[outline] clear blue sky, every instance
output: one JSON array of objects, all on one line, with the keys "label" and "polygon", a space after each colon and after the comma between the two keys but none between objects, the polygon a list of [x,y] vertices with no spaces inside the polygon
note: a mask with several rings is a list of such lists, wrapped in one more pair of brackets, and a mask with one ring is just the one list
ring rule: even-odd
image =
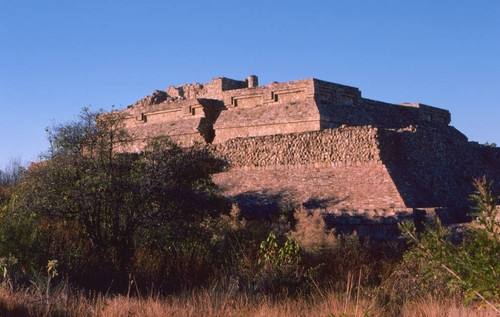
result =
[{"label": "clear blue sky", "polygon": [[44,128],[54,123],[71,120],[82,107],[110,109],[112,105],[123,108],[157,89],[165,89],[171,85],[209,81],[215,77],[245,78],[250,74],[258,75],[261,84],[294,80],[313,77],[361,88],[363,97],[390,102],[420,102],[448,109],[452,112],[452,124],[472,140],[500,143],[500,1],[379,0],[308,1],[141,1],[0,0],[0,170],[13,158],[21,158],[23,162],[36,161],[39,154],[48,147]]}]

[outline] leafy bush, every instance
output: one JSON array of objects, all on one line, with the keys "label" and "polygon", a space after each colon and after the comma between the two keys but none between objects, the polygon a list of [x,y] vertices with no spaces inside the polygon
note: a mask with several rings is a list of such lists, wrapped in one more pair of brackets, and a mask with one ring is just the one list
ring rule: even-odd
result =
[{"label": "leafy bush", "polygon": [[252,291],[261,292],[268,294],[276,294],[282,291],[295,293],[301,288],[307,287],[309,280],[309,274],[312,274],[313,272],[304,268],[301,264],[301,258],[300,246],[293,239],[288,239],[281,243],[274,232],[270,232],[266,240],[262,241],[260,245],[258,262],[259,266],[259,270],[251,281]]},{"label": "leafy bush", "polygon": [[400,228],[404,236],[414,243],[414,247],[407,256],[423,260],[423,273],[429,277],[445,277],[450,291],[459,288],[465,290],[465,302],[478,299],[488,304],[500,301],[500,236],[499,232],[500,226],[496,221],[498,210],[496,206],[499,197],[492,195],[491,189],[492,183],[488,183],[484,180],[475,180],[476,193],[470,197],[476,204],[476,212],[472,214],[476,219],[461,243],[455,244],[450,241],[450,232],[437,218],[434,224],[426,226],[426,232],[418,236],[413,224],[408,222],[401,225]]}]

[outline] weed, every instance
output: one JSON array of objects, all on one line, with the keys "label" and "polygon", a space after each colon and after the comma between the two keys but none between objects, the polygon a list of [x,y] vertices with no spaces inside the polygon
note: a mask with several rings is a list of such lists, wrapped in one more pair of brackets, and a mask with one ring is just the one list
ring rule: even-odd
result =
[{"label": "weed", "polygon": [[414,247],[407,256],[425,261],[422,273],[429,278],[436,278],[441,277],[446,279],[448,288],[452,291],[458,288],[465,290],[465,303],[475,300],[479,300],[496,310],[500,315],[500,310],[491,303],[500,301],[500,250],[500,225],[495,221],[499,210],[495,207],[499,198],[492,195],[491,189],[492,183],[488,183],[484,180],[475,180],[476,193],[470,197],[476,204],[474,216],[476,225],[470,229],[464,241],[457,245],[452,243],[449,238],[450,233],[448,229],[442,225],[438,218],[433,225],[426,225],[426,232],[419,236],[416,232],[414,224],[407,222],[400,225],[400,229],[405,237],[414,243]]}]

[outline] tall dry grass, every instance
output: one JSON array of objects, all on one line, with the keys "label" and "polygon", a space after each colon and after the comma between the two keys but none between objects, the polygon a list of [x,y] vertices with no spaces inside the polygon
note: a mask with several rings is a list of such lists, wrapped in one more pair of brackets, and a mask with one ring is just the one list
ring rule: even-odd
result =
[{"label": "tall dry grass", "polygon": [[104,316],[108,317],[143,316],[254,316],[349,316],[406,316],[410,317],[439,316],[496,316],[494,310],[465,307],[460,304],[458,299],[448,298],[437,298],[430,296],[420,298],[404,303],[399,307],[383,305],[378,301],[376,296],[364,294],[348,285],[345,292],[323,291],[311,295],[292,298],[284,296],[275,298],[256,296],[236,292],[223,285],[213,287],[171,296],[161,297],[152,294],[142,297],[92,295],[61,293],[48,299],[26,290],[14,291],[4,288],[0,288],[0,316]]}]

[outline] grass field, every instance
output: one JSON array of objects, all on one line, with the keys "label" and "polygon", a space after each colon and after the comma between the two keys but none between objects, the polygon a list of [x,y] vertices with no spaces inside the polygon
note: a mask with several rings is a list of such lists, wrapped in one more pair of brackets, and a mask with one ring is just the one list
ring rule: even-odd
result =
[{"label": "grass field", "polygon": [[235,291],[225,285],[216,285],[211,288],[201,289],[172,296],[140,295],[129,296],[123,295],[114,296],[73,293],[64,288],[55,289],[49,299],[31,288],[17,291],[12,291],[5,287],[0,288],[0,316],[7,316],[332,316],[470,316],[498,316],[494,311],[485,307],[474,306],[464,307],[458,298],[449,297],[423,296],[401,303],[382,300],[383,292],[377,289],[362,289],[347,285],[345,292],[337,291],[317,291],[308,295],[267,297],[260,295],[253,296]]}]

